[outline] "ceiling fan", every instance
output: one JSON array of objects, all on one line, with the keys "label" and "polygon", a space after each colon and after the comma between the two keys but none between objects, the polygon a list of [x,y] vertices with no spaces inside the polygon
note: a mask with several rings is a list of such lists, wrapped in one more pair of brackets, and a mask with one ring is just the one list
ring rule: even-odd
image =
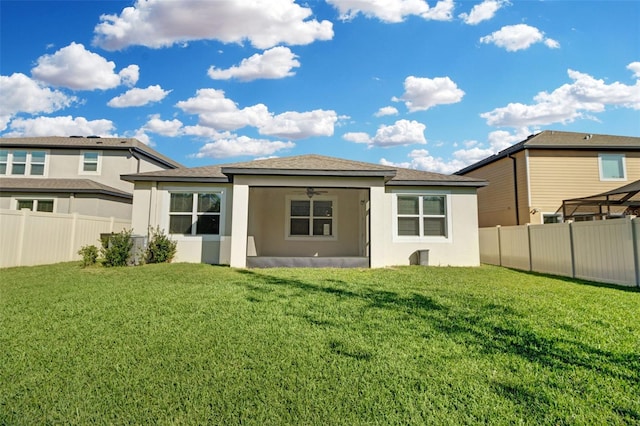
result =
[{"label": "ceiling fan", "polygon": [[311,198],[315,195],[323,194],[329,192],[327,191],[319,191],[312,187],[307,187],[306,190],[306,195],[310,198]]}]

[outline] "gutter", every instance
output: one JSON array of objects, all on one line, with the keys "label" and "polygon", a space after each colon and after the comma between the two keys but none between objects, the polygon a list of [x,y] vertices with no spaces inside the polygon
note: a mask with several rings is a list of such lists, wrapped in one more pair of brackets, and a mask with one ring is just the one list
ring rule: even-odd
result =
[{"label": "gutter", "polygon": [[515,205],[516,225],[520,225],[519,214],[519,198],[518,194],[517,173],[517,166],[516,159],[510,152],[506,157],[512,160],[513,178],[514,191]]}]

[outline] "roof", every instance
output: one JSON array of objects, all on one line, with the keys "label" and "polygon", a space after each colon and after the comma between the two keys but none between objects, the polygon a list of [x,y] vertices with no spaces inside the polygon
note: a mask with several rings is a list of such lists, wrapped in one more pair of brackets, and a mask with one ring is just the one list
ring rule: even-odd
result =
[{"label": "roof", "polygon": [[49,137],[0,138],[0,147],[23,148],[29,148],[88,149],[90,148],[104,150],[131,150],[161,163],[170,168],[184,167],[181,164],[162,154],[145,144],[134,138],[121,138],[99,137],[95,136],[85,137],[74,136],[68,137],[51,136]]},{"label": "roof", "polygon": [[640,151],[640,137],[591,134],[548,130],[530,136],[526,139],[507,148],[491,156],[479,161],[460,170],[455,173],[457,175],[463,175],[498,160],[509,156],[526,149],[558,149],[612,151]]},{"label": "roof", "polygon": [[0,192],[18,192],[41,193],[84,193],[108,195],[132,200],[132,194],[94,181],[90,179],[41,178],[0,178]]},{"label": "roof", "polygon": [[448,175],[363,162],[318,155],[301,155],[289,157],[267,159],[236,163],[192,168],[185,168],[128,175],[123,175],[122,179],[130,181],[178,181],[201,182],[231,182],[234,175],[269,175],[292,176],[326,176],[349,177],[377,177],[384,178],[388,185],[414,185],[467,186],[478,187],[487,185],[487,181],[454,175]]}]

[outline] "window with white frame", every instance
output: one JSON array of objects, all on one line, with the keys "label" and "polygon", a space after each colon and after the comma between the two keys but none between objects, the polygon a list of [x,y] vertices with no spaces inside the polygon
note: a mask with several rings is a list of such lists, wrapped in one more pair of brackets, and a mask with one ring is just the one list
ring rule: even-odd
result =
[{"label": "window with white frame", "polygon": [[169,219],[169,234],[195,235],[220,235],[221,209],[221,194],[213,192],[170,192]]},{"label": "window with white frame", "polygon": [[599,154],[598,158],[599,162],[600,180],[619,180],[623,181],[626,180],[626,173],[625,154]]},{"label": "window with white frame", "polygon": [[287,221],[286,226],[287,234],[287,238],[336,238],[335,220],[336,216],[336,199],[333,197],[327,197],[321,196],[312,198],[305,198],[287,197]]},{"label": "window with white frame", "polygon": [[444,194],[396,194],[396,233],[398,237],[430,237],[449,238],[448,196]]},{"label": "window with white frame", "polygon": [[82,160],[80,168],[80,173],[85,174],[99,174],[101,167],[101,153],[98,151],[87,151],[82,153]]},{"label": "window with white frame", "polygon": [[562,214],[558,213],[543,213],[542,216],[542,220],[543,224],[548,224],[561,223],[563,222],[563,218]]},{"label": "window with white frame", "polygon": [[33,211],[46,212],[54,212],[54,199],[16,199],[16,206],[17,210],[21,210],[26,209]]},{"label": "window with white frame", "polygon": [[44,176],[47,156],[46,151],[11,150],[3,149],[0,152],[0,175],[31,176]]}]

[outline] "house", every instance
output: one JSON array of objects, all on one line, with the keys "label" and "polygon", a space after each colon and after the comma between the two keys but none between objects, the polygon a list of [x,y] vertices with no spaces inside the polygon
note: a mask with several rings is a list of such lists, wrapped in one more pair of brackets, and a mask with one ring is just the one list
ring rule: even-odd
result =
[{"label": "house", "polygon": [[187,168],[123,175],[123,179],[135,184],[132,228],[139,233],[158,226],[179,244],[176,261],[228,264],[234,267],[301,266],[379,267],[427,262],[432,265],[479,265],[476,190],[487,183],[483,180],[458,176],[451,176],[316,155],[303,155],[205,167]]},{"label": "house", "polygon": [[65,213],[77,213],[87,215],[131,219],[134,184],[119,179],[121,174],[163,170],[178,168],[180,164],[164,156],[136,139],[121,138],[77,137],[62,137],[0,138],[0,208]]},{"label": "house", "polygon": [[[640,179],[640,138],[555,131],[542,131],[496,154],[458,171],[456,175],[488,180],[489,185],[478,190],[479,223],[481,227],[516,225],[530,223],[534,224],[559,222],[564,220],[562,210],[563,200],[573,199],[606,192]],[[578,220],[589,220],[600,216],[595,214],[576,212],[565,219]],[[624,208],[609,212],[615,215],[623,214]]]}]

